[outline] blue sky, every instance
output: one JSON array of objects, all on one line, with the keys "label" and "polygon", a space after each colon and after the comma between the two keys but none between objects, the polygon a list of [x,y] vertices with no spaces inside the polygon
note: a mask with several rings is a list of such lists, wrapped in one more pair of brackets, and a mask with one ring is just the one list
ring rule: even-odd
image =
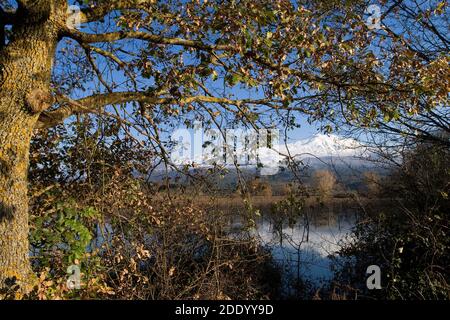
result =
[{"label": "blue sky", "polygon": [[[297,124],[300,125],[300,128],[296,128],[290,131],[289,132],[289,140],[296,140],[312,136],[320,131],[320,123],[316,122],[312,124],[308,123],[307,116],[296,113]],[[235,98],[257,98],[261,96],[256,93],[249,90],[245,90],[237,88],[228,88],[228,93],[233,94]],[[99,88],[98,83],[92,83],[87,85],[88,92],[82,92],[78,90],[74,90],[73,97],[75,98],[87,95],[91,90],[94,91]],[[112,79],[116,82],[121,82],[125,80],[125,78],[121,72],[112,72]],[[99,69],[103,69],[105,66],[105,59],[98,57],[99,65],[98,63]],[[86,29],[84,26],[81,30],[84,32],[89,32],[89,25]],[[151,79],[146,79],[147,83],[151,83]],[[105,92],[105,88],[101,88],[101,92]],[[209,88],[211,88],[215,85],[208,85]],[[73,3],[74,1],[70,0],[69,3]],[[126,90],[125,86],[122,90]],[[12,0],[11,3],[15,3]],[[284,128],[278,128],[281,130]]]},{"label": "blue sky", "polygon": [[[296,141],[296,140],[309,137],[320,131],[320,123],[309,124],[307,120],[307,116],[297,112],[295,115],[297,124],[300,125],[300,128],[295,128],[289,131],[288,137],[288,142]],[[253,90],[242,88],[238,85],[234,87],[224,87],[221,79],[219,78],[216,82],[208,81],[206,85],[208,89],[213,91],[216,87],[221,91],[216,95],[219,96],[223,89],[227,95],[232,95],[234,99],[251,98],[255,99],[264,97],[257,90]],[[71,94],[73,98],[78,98],[95,93],[101,92],[103,93],[107,92],[105,88],[99,84],[99,81],[94,79],[93,82],[86,84],[86,91],[78,90],[74,90]],[[109,74],[107,73],[103,75],[108,82],[125,83],[116,89],[116,91],[126,91],[130,90],[129,84],[125,84],[127,79],[124,75],[122,71],[113,71]],[[97,60],[97,65],[100,70],[104,69],[107,65],[107,60],[99,55],[95,55]],[[67,63],[60,63],[55,70],[55,75],[60,75],[67,71]],[[152,78],[148,79],[138,78],[145,85],[152,85],[153,82]],[[90,32],[90,25],[80,27],[81,32]],[[124,45],[127,49],[127,41],[118,41],[116,45]],[[187,56],[184,63],[190,63],[189,58]],[[66,46],[62,43],[59,47],[60,49]],[[278,127],[280,131],[284,132],[284,128]],[[183,48],[177,48],[173,50],[183,50]],[[131,106],[127,107],[127,109],[131,110]],[[73,73],[76,74],[76,69]]]}]

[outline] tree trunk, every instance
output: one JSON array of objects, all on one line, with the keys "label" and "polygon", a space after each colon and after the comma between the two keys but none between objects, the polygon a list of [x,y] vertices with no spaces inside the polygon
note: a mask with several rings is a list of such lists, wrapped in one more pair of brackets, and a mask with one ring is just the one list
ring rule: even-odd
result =
[{"label": "tree trunk", "polygon": [[[0,121],[0,236],[0,287],[8,287],[16,284],[20,286],[20,292],[26,293],[32,288],[33,280],[29,259],[28,232],[28,210],[27,187],[27,175],[29,144],[31,137],[32,120],[26,114],[16,113],[2,114]],[[10,98],[6,97],[0,98],[2,108],[7,104],[14,105],[14,95]]]},{"label": "tree trunk", "polygon": [[29,148],[34,126],[40,113],[51,104],[50,81],[53,58],[58,36],[55,21],[51,17],[49,7],[37,5],[36,9],[41,11],[31,12],[29,8],[23,8],[23,22],[13,28],[13,36],[7,45],[0,50],[0,288],[3,292],[12,286],[18,288],[12,296],[18,298],[29,292],[33,287],[35,277],[32,272],[29,256],[30,251],[28,237],[29,230],[28,219],[27,175],[29,162]]}]

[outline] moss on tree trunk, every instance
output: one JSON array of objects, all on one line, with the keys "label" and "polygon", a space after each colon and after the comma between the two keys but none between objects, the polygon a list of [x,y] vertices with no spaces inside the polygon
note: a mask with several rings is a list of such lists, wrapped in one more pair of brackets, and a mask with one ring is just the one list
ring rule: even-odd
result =
[{"label": "moss on tree trunk", "polygon": [[[24,22],[13,31],[13,36],[8,44],[0,50],[0,288],[4,289],[14,283],[20,286],[15,295],[16,299],[29,291],[33,288],[35,277],[32,272],[29,256],[30,251],[28,237],[29,230],[28,217],[27,175],[29,163],[29,149],[34,127],[40,112],[46,109],[50,104],[50,81],[53,59],[58,36],[56,21],[49,12],[34,12],[26,15]],[[27,23],[26,17],[33,20]],[[42,6],[36,6],[42,11]]]}]

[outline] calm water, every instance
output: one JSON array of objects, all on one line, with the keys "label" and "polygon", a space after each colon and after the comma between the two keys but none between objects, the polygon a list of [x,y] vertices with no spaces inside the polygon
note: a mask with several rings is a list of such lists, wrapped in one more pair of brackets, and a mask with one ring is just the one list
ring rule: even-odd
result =
[{"label": "calm water", "polygon": [[[268,219],[261,219],[257,224],[257,233],[261,238],[263,242],[270,250],[276,262],[281,268],[283,272],[282,276],[285,294],[289,294],[289,290],[293,290],[292,285],[299,278],[307,281],[316,288],[319,288],[332,278],[331,261],[330,256],[335,254],[341,247],[344,242],[351,241],[350,232],[355,223],[355,217],[347,212],[343,213],[333,214],[326,222],[322,219],[320,223],[310,223],[309,231],[303,222],[299,221],[293,226],[285,225],[281,228],[277,230],[272,222]],[[280,237],[280,229],[282,232]]]},{"label": "calm water", "polygon": [[[355,224],[356,218],[353,212],[342,210],[342,212],[319,213],[321,217],[317,222],[311,221],[308,229],[300,218],[293,226],[284,222],[282,227],[277,228],[270,218],[262,217],[256,221],[256,228],[253,233],[261,239],[263,245],[269,249],[275,261],[282,272],[283,294],[288,295],[295,293],[294,285],[297,279],[307,280],[309,284],[315,288],[319,288],[324,285],[332,278],[333,274],[330,257],[340,249],[344,243],[351,241],[350,232]],[[111,237],[115,230],[107,223],[102,232],[99,232],[94,245],[100,247],[102,243],[111,241]],[[231,228],[238,232],[242,226],[242,220],[236,217],[231,222]],[[102,234],[107,236],[106,240]]]}]

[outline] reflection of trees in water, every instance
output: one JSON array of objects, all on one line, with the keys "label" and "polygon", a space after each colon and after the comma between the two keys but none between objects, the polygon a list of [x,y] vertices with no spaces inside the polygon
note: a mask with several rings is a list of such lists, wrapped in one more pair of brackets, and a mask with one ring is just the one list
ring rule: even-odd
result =
[{"label": "reflection of trees in water", "polygon": [[[310,294],[325,281],[330,279],[332,274],[330,256],[340,249],[340,243],[353,225],[355,213],[350,210],[338,210],[332,207],[303,207],[303,201],[288,199],[274,207],[273,214],[268,217],[261,228],[259,233],[265,233],[262,238],[267,238],[267,243],[282,271],[284,280],[284,294],[288,296],[295,295],[298,299],[298,293],[305,295]],[[291,210],[286,210],[287,206]]]}]

